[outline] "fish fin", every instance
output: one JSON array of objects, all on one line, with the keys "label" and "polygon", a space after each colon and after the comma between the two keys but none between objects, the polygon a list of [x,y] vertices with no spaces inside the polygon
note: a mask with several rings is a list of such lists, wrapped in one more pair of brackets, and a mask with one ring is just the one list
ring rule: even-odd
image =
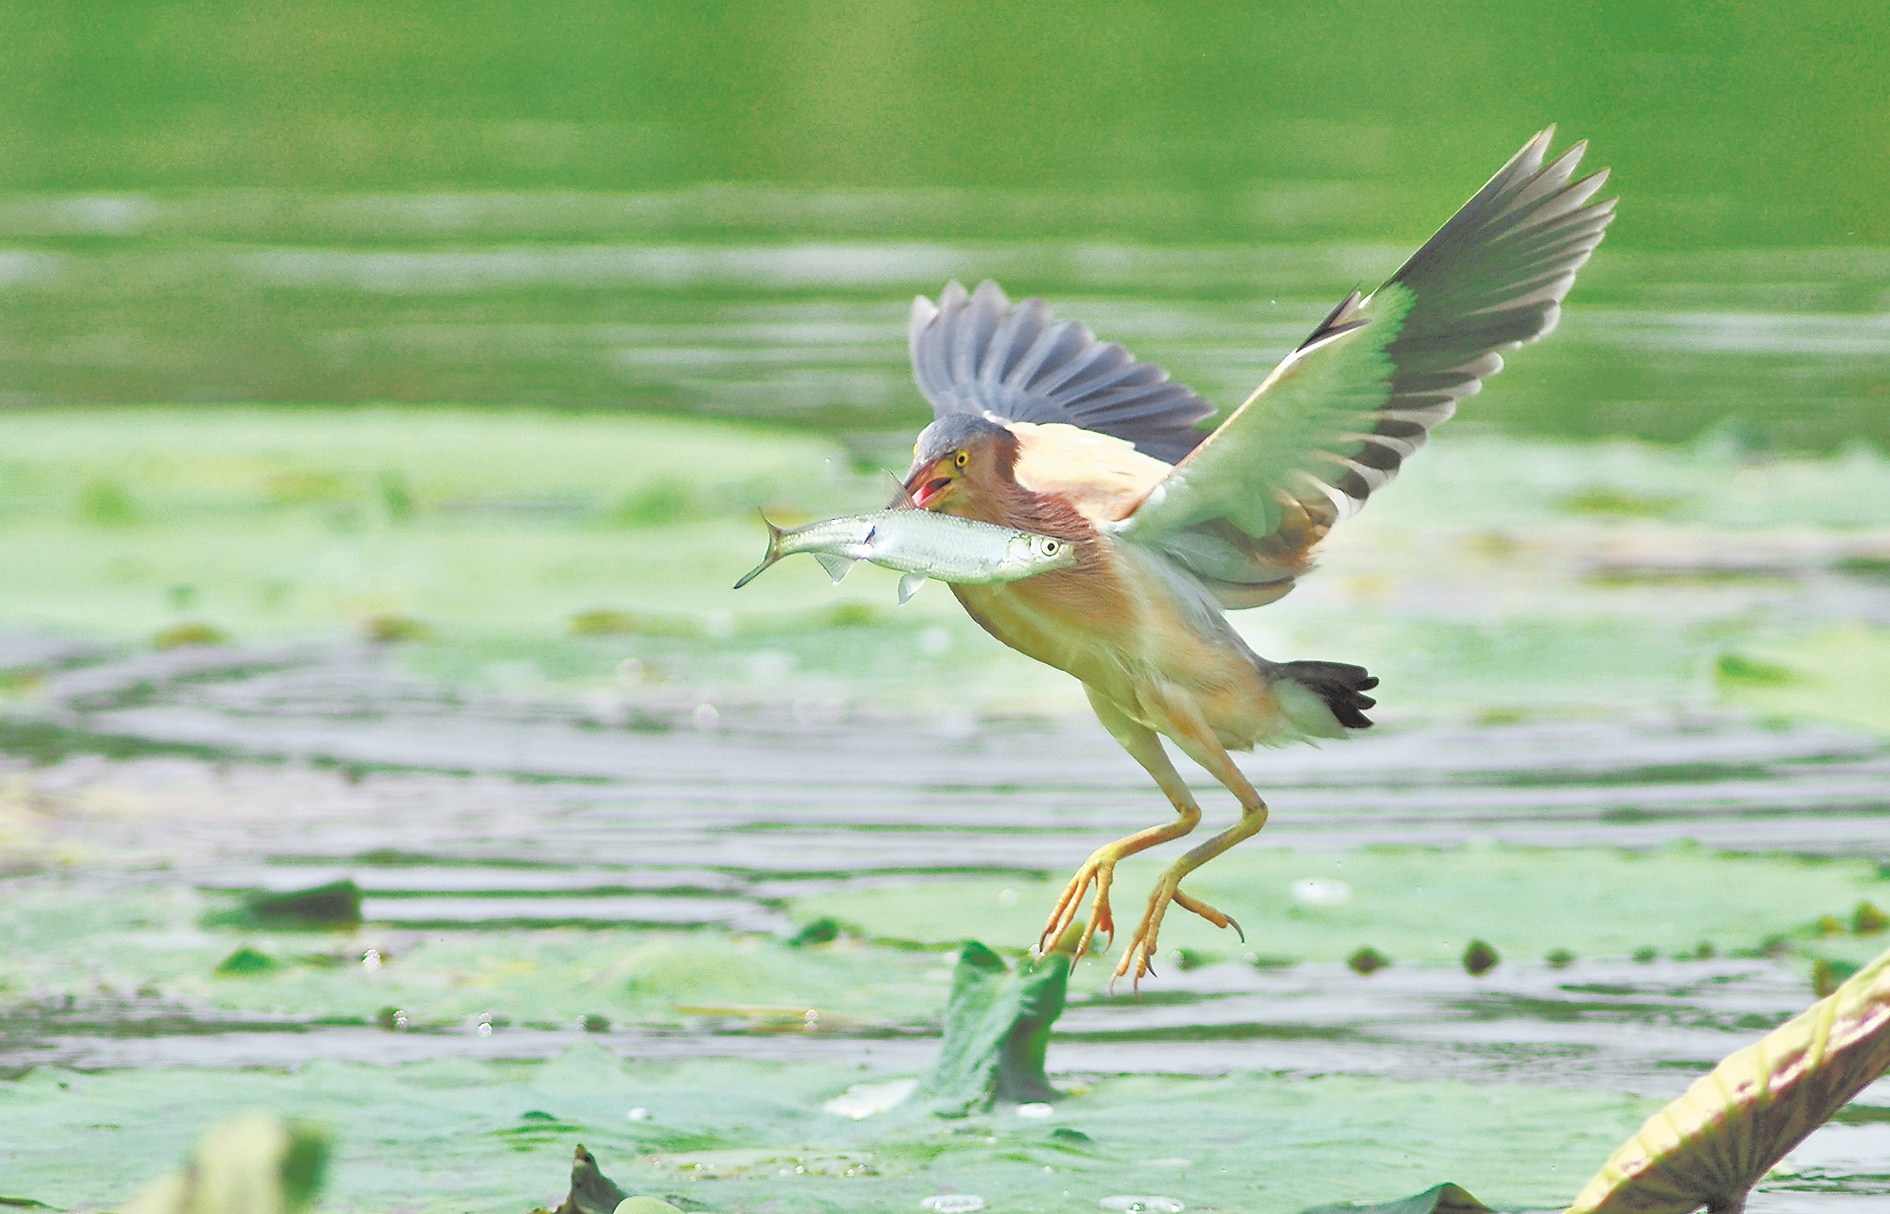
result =
[{"label": "fish fin", "polygon": [[904,508],[915,509],[919,508],[906,489],[903,482],[893,473],[889,470],[884,470],[885,475],[891,484],[893,492],[888,504],[888,509],[899,509]]},{"label": "fish fin", "polygon": [[831,553],[817,552],[813,554],[816,560],[827,573],[833,583],[839,583],[847,574],[855,562],[851,558]]},{"label": "fish fin", "polygon": [[926,575],[915,572],[904,574],[898,585],[899,604],[903,605],[910,601],[928,580]]},{"label": "fish fin", "polygon": [[739,590],[780,559],[779,545],[784,533],[783,529],[775,525],[762,514],[761,518],[769,532],[768,548],[763,561],[756,567],[745,575],[734,585],[734,589]]}]

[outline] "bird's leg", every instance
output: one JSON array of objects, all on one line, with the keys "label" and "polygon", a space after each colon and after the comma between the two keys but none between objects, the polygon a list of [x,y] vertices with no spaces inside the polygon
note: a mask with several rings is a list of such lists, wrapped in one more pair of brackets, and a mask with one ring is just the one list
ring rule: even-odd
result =
[{"label": "bird's leg", "polygon": [[1231,927],[1244,938],[1237,923],[1228,915],[1180,890],[1180,882],[1197,868],[1260,831],[1268,818],[1267,806],[1212,733],[1197,717],[1186,730],[1178,729],[1171,735],[1188,755],[1203,766],[1237,797],[1243,810],[1239,822],[1189,850],[1160,874],[1142,919],[1116,967],[1112,981],[1129,975],[1133,984],[1151,971],[1162,921],[1169,904],[1177,904],[1222,928]]},{"label": "bird's leg", "polygon": [[1164,825],[1148,828],[1097,849],[1074,874],[1049,918],[1038,945],[1039,954],[1050,950],[1075,921],[1085,894],[1093,884],[1095,891],[1085,927],[1074,955],[1082,957],[1098,930],[1114,938],[1114,925],[1108,898],[1115,865],[1120,859],[1185,835],[1197,826],[1202,812],[1166,753],[1156,732],[1133,720],[1111,702],[1091,690],[1090,699],[1100,721],[1125,750],[1149,772],[1177,810],[1177,820]]}]

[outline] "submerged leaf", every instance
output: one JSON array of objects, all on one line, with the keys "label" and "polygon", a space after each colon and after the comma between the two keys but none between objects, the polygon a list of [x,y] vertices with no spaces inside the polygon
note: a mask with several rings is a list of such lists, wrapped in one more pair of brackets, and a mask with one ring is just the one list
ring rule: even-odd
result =
[{"label": "submerged leaf", "polygon": [[1886,952],[1824,999],[1752,1045],[1729,1056],[1678,1099],[1651,1118],[1608,1161],[1582,1191],[1567,1214],[1689,1214],[1703,1205],[1715,1210],[1739,1210],[1748,1190],[1781,1158],[1890,1067],[1890,952]]},{"label": "submerged leaf", "polygon": [[1044,1070],[1050,1028],[1064,1008],[1072,957],[1061,950],[1012,970],[992,951],[976,941],[965,944],[955,970],[939,1057],[920,1085],[920,1093],[935,1099],[937,1112],[953,1116],[990,1108],[996,1101],[1037,1102],[1055,1096]]}]

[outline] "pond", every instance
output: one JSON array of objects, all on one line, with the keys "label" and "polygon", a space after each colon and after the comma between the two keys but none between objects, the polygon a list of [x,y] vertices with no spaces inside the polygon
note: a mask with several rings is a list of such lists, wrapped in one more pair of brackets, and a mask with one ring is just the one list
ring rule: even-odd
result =
[{"label": "pond", "polygon": [[[288,24],[236,4],[85,19],[20,12],[1,46],[0,149],[0,757],[0,1198],[114,1209],[223,1114],[258,1107],[326,1123],[338,1144],[324,1209],[517,1210],[559,1202],[578,1142],[622,1185],[697,1209],[884,1210],[976,1195],[993,1211],[1113,1208],[1141,1193],[1206,1211],[1396,1198],[1450,1180],[1505,1208],[1558,1208],[1644,1116],[1883,948],[1890,874],[1890,213],[1882,82],[1890,20],[1802,3],[1622,11],[1603,5],[1251,12],[1166,5],[1082,20],[1060,7],[487,5],[448,13],[319,3]],[[1172,923],[1158,979],[1111,992],[1106,960],[1079,963],[1048,1054],[1055,1101],[939,1120],[879,1108],[936,1055],[955,947],[973,937],[1015,958],[1083,854],[1168,812],[1063,677],[998,648],[937,587],[896,608],[892,576],[865,568],[836,588],[804,561],[731,592],[776,521],[877,507],[927,413],[905,365],[910,298],[989,277],[1131,347],[1227,410],[1351,288],[1376,284],[1532,133],[1552,120],[1614,174],[1621,214],[1548,341],[1523,351],[1325,551],[1319,573],[1239,627],[1269,657],[1361,661],[1382,677],[1380,727],[1357,741],[1242,758],[1275,810],[1265,834],[1200,877],[1248,936]],[[1861,1210],[1886,1198],[1881,1084],[1809,1140],[1753,1196],[1753,1212]],[[311,930],[243,920],[246,898],[342,880],[361,890],[361,923]],[[1155,868],[1125,863],[1120,897],[1133,906]],[[1233,812],[1203,783],[1210,823]]]}]

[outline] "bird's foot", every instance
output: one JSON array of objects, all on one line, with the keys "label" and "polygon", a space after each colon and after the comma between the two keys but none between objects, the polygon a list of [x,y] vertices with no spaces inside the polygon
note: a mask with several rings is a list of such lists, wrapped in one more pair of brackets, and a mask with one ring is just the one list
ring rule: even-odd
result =
[{"label": "bird's foot", "polygon": [[1231,927],[1236,933],[1241,943],[1245,943],[1244,931],[1236,920],[1208,904],[1186,894],[1176,888],[1172,896],[1174,903],[1208,921],[1218,928],[1226,929]]},{"label": "bird's foot", "polygon": [[1091,885],[1096,886],[1088,919],[1072,955],[1079,958],[1087,952],[1095,934],[1100,930],[1113,940],[1115,929],[1108,896],[1117,857],[1106,848],[1092,855],[1079,869],[1068,884],[1047,922],[1037,947],[1037,954],[1042,957],[1054,948],[1074,923],[1082,900]]},{"label": "bird's foot", "polygon": [[1178,905],[1221,928],[1233,928],[1244,944],[1244,933],[1234,919],[1208,904],[1182,892],[1178,886],[1179,878],[1165,873],[1155,887],[1141,921],[1129,942],[1111,978],[1111,986],[1125,976],[1130,978],[1133,989],[1139,990],[1140,977],[1155,975],[1152,959],[1156,956],[1160,926],[1170,904]]}]

